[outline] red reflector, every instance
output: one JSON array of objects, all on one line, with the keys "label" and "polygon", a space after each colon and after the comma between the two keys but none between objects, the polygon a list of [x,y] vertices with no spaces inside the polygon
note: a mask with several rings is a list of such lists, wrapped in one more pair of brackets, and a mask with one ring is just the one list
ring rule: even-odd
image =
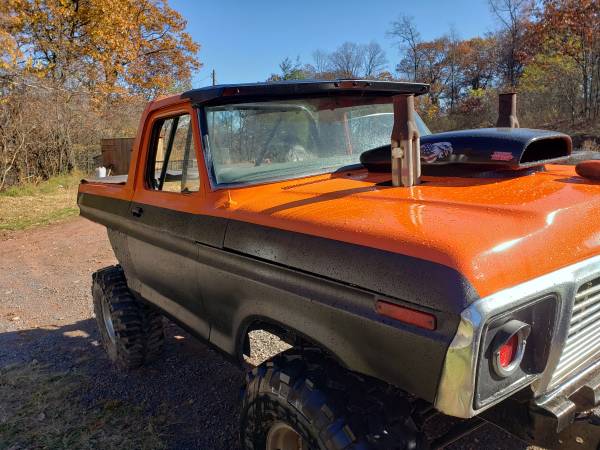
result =
[{"label": "red reflector", "polygon": [[500,365],[504,368],[508,367],[513,361],[517,353],[519,343],[519,339],[518,334],[515,334],[504,344],[500,347],[499,352],[499,361]]},{"label": "red reflector", "polygon": [[380,314],[415,326],[429,330],[436,330],[436,320],[435,316],[408,308],[387,302],[379,300],[376,303],[376,312]]}]

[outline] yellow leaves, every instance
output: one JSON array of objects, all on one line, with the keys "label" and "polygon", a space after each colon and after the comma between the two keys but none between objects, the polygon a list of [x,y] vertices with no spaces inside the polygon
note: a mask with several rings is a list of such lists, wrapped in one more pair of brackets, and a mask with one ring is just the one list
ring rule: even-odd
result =
[{"label": "yellow leaves", "polygon": [[522,76],[520,85],[522,90],[528,92],[542,92],[551,88],[554,83],[570,80],[573,82],[577,76],[577,69],[571,58],[565,55],[540,53],[534,56],[526,67]]},{"label": "yellow leaves", "polygon": [[10,34],[4,31],[0,30],[0,70],[13,70],[16,65],[17,60],[20,55],[16,43]]},{"label": "yellow leaves", "polygon": [[[10,37],[16,38],[17,45],[25,50],[29,63],[21,64],[21,69],[37,73],[69,86],[85,87],[96,95],[107,96],[122,95],[128,92],[143,93],[147,96],[152,96],[167,90],[173,85],[190,80],[191,72],[201,66],[197,58],[199,47],[185,31],[186,22],[179,13],[170,8],[164,0],[7,0],[6,12],[19,24],[13,27]],[[0,33],[0,44],[5,43]]]},{"label": "yellow leaves", "polygon": [[433,120],[439,116],[440,110],[439,105],[433,103],[429,96],[421,96],[416,99],[416,109],[426,122]]},{"label": "yellow leaves", "polygon": [[477,98],[481,98],[485,95],[486,91],[485,89],[481,88],[470,88],[468,92],[468,97]]},{"label": "yellow leaves", "polygon": [[19,26],[19,19],[9,12],[8,3],[0,6],[0,70],[5,71],[12,72],[16,67],[18,59],[22,57],[22,55],[18,48],[18,44],[12,34],[13,30]]}]

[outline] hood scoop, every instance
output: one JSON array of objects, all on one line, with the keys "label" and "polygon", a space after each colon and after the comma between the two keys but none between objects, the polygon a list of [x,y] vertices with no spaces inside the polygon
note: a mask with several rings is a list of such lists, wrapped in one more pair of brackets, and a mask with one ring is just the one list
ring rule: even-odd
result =
[{"label": "hood scoop", "polygon": [[[491,165],[506,170],[511,170],[527,168],[564,160],[572,153],[572,142],[570,136],[559,132],[520,128],[486,128],[479,129],[454,131],[420,136],[421,165],[428,165],[469,164],[476,165]],[[391,168],[390,146],[384,146],[375,149],[369,150],[361,154],[360,161],[369,171],[378,172],[389,172]]]}]

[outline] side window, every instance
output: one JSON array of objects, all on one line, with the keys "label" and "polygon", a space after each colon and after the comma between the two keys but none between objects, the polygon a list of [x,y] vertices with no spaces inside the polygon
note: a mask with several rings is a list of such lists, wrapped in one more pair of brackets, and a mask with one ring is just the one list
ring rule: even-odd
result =
[{"label": "side window", "polygon": [[199,191],[199,174],[193,142],[191,120],[188,114],[160,120],[155,123],[153,128],[149,162],[147,173],[147,185],[154,190],[185,193]]}]

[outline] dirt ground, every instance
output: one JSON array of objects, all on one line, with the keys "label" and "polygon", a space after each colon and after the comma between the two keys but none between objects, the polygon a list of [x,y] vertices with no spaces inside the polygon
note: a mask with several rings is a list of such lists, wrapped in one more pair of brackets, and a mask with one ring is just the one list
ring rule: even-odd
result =
[{"label": "dirt ground", "polygon": [[[56,371],[75,371],[91,379],[90,386],[78,393],[78,398],[68,400],[72,408],[82,408],[82,414],[99,401],[119,401],[141,412],[141,419],[150,421],[160,415],[162,419],[159,432],[165,447],[172,449],[238,449],[238,399],[244,373],[213,350],[190,336],[173,324],[167,324],[167,344],[163,358],[148,367],[127,373],[121,372],[111,366],[99,344],[91,303],[90,288],[91,274],[97,269],[115,263],[104,228],[78,217],[63,223],[7,234],[0,239],[0,369],[13,364],[39,364]],[[525,449],[526,445],[490,425],[454,444],[452,448]],[[2,401],[0,397],[0,431],[2,424]],[[267,340],[262,346],[272,345]]]}]

